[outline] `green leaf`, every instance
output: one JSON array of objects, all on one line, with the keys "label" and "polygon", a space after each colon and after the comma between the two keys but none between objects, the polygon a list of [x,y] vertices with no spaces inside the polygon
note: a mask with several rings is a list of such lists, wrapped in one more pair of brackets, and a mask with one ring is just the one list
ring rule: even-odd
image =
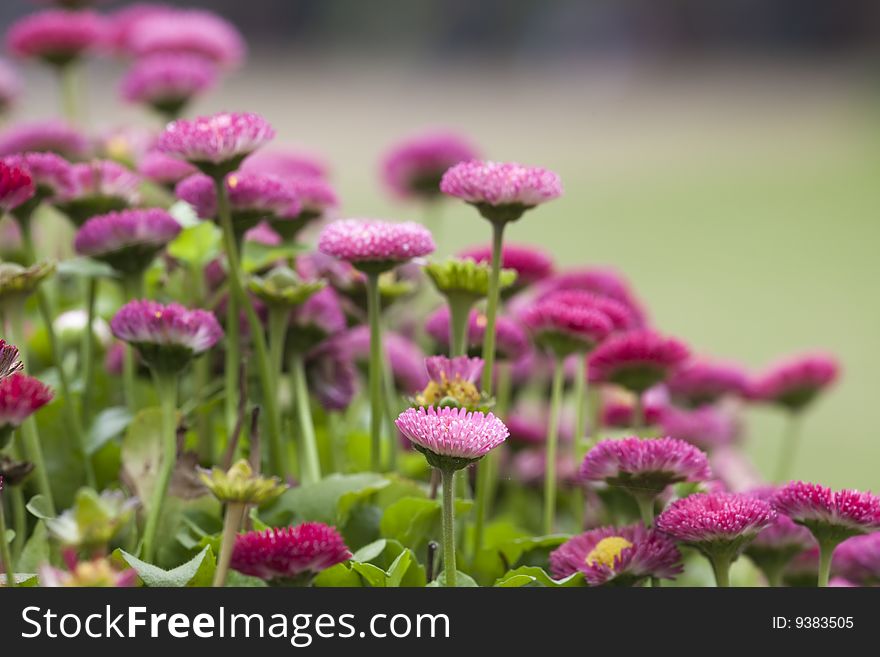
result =
[{"label": "green leaf", "polygon": [[226,588],[264,588],[268,586],[266,582],[259,578],[242,574],[231,569],[228,573],[226,583]]},{"label": "green leaf", "polygon": [[0,540],[5,540],[5,544],[11,544],[15,537],[15,531],[11,529],[6,529],[4,537],[0,537]]},{"label": "green leaf", "polygon": [[365,500],[389,483],[383,476],[373,473],[361,473],[350,475],[333,474],[316,483],[289,489],[263,511],[262,516],[267,523],[273,526],[289,525],[295,520],[304,521],[317,521],[338,526],[344,525],[351,508],[357,503]]},{"label": "green leaf", "polygon": [[586,586],[582,573],[578,572],[560,580],[555,580],[541,568],[533,566],[522,566],[508,572],[495,582],[494,587],[511,587],[532,586],[555,587],[581,587]]},{"label": "green leaf", "polygon": [[105,263],[89,258],[81,257],[67,260],[58,263],[56,272],[60,275],[64,276],[88,278],[117,278],[118,275],[114,269]]},{"label": "green leaf", "polygon": [[[16,586],[30,588],[39,586],[39,580],[37,575],[33,573],[14,573],[13,577],[16,583]],[[0,573],[0,584],[5,586],[7,577],[5,573]]]},{"label": "green leaf", "polygon": [[168,246],[168,254],[193,268],[205,266],[220,254],[221,231],[212,223],[206,221],[197,223],[184,229]]},{"label": "green leaf", "polygon": [[131,422],[132,416],[127,407],[117,406],[104,409],[95,417],[85,436],[86,450],[89,455],[94,454],[109,441],[122,433]]},{"label": "green leaf", "polygon": [[313,587],[346,587],[351,588],[364,586],[361,576],[351,568],[351,564],[340,563],[322,571],[313,579]]},{"label": "green leaf", "polygon": [[122,475],[125,481],[131,485],[136,495],[140,499],[144,509],[148,511],[161,459],[161,437],[162,415],[161,409],[153,407],[141,410],[130,423],[123,439],[121,451]]},{"label": "green leaf", "polygon": [[50,548],[48,531],[44,522],[40,519],[35,525],[30,537],[25,544],[20,556],[17,565],[17,570],[24,572],[36,572],[40,566],[49,562],[50,558]]},{"label": "green leaf", "polygon": [[[382,536],[394,539],[417,552],[426,546],[428,541],[439,536],[442,519],[442,505],[440,501],[423,498],[405,497],[387,507],[383,515],[380,525],[380,532]],[[469,511],[472,505],[472,501],[458,499],[456,503],[456,513],[460,515]]]},{"label": "green leaf", "polygon": [[385,539],[380,539],[361,548],[353,554],[352,560],[362,562],[368,562],[378,557],[385,550],[388,543]]},{"label": "green leaf", "polygon": [[370,587],[386,587],[387,576],[385,571],[375,565],[368,563],[352,562],[351,565],[352,570],[358,573]]},{"label": "green leaf", "polygon": [[184,201],[177,201],[170,207],[168,211],[181,225],[185,229],[205,223],[210,224],[212,222],[202,222],[197,215],[193,207],[188,203]]},{"label": "green leaf", "polygon": [[242,267],[245,272],[254,272],[264,269],[279,260],[291,260],[307,249],[303,245],[293,244],[287,244],[271,246],[251,241],[245,241],[242,256]]},{"label": "green leaf", "polygon": [[[464,588],[479,587],[476,581],[468,575],[460,571],[456,571],[456,588]],[[444,587],[446,579],[446,572],[442,571],[435,580],[427,584],[427,587]]]},{"label": "green leaf", "polygon": [[401,582],[409,569],[413,561],[413,553],[408,549],[401,552],[388,569],[387,574],[386,587],[392,588],[396,588],[400,586]]},{"label": "green leaf", "polygon": [[189,561],[171,570],[164,570],[154,565],[143,561],[123,550],[117,550],[117,554],[135,571],[146,586],[151,587],[195,587],[210,586],[216,566],[216,562],[210,547],[206,547]]},{"label": "green leaf", "polygon": [[41,493],[32,497],[25,507],[32,515],[42,520],[49,519],[54,519],[55,515],[50,510],[48,506],[48,500]]}]

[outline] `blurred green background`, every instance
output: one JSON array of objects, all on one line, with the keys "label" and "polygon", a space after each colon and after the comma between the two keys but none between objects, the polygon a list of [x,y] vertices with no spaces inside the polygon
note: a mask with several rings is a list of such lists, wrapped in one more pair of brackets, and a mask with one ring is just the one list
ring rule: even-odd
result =
[{"label": "blurred green background", "polygon": [[[781,355],[819,347],[839,355],[845,371],[841,383],[809,412],[794,475],[832,485],[880,489],[880,448],[873,405],[880,390],[880,257],[880,85],[876,61],[861,32],[847,40],[790,42],[770,36],[756,44],[749,41],[663,41],[663,48],[645,48],[612,32],[585,30],[573,48],[552,47],[553,31],[535,46],[526,21],[521,32],[501,32],[499,48],[455,48],[455,42],[425,51],[432,23],[413,19],[399,30],[405,45],[391,48],[385,38],[396,16],[387,12],[380,28],[344,21],[329,31],[336,38],[324,45],[301,25],[284,39],[285,20],[295,24],[296,12],[283,14],[283,24],[266,27],[278,3],[253,1],[263,21],[250,18],[246,31],[254,50],[248,65],[202,102],[196,110],[238,109],[264,113],[279,131],[279,142],[322,154],[330,163],[347,215],[419,219],[419,209],[394,202],[379,183],[378,160],[392,141],[429,127],[449,127],[469,135],[489,157],[547,166],[562,174],[566,197],[528,215],[509,230],[509,240],[544,247],[561,265],[612,264],[630,278],[660,329],[688,340],[699,353],[737,360],[756,370]],[[99,129],[131,122],[150,124],[149,117],[116,101],[117,65],[101,62],[90,71],[90,124]],[[765,475],[773,471],[784,419],[768,409],[749,412],[748,449]],[[466,206],[448,203],[439,240],[443,254],[488,239],[488,225]],[[29,92],[18,116],[51,116],[58,104],[49,74],[28,66]],[[783,3],[794,15],[816,9],[816,3]]]}]

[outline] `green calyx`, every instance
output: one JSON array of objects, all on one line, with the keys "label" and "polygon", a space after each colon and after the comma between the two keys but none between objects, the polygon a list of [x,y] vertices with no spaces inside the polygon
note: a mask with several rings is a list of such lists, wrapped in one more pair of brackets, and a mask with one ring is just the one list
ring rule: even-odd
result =
[{"label": "green calyx", "polygon": [[265,276],[252,276],[248,284],[250,291],[267,304],[283,307],[294,307],[300,305],[326,286],[326,281],[322,280],[314,281],[303,281],[293,270],[286,266],[278,266],[269,271]]},{"label": "green calyx", "polygon": [[[444,261],[430,263],[425,266],[425,271],[439,292],[445,295],[471,295],[475,301],[488,296],[491,270],[489,263],[478,263],[471,259],[450,258]],[[516,279],[516,271],[505,269],[500,272],[500,289],[512,286]]]},{"label": "green calyx", "polygon": [[226,503],[236,503],[260,505],[276,498],[287,489],[287,485],[282,483],[277,477],[265,477],[254,473],[249,463],[242,458],[228,470],[215,467],[209,471],[205,470],[200,471],[199,476],[202,482],[219,501]]},{"label": "green calyx", "polygon": [[73,506],[57,517],[45,521],[50,533],[63,544],[80,548],[92,549],[104,546],[132,519],[137,502],[135,498],[128,498],[119,491],[105,491],[99,494],[90,488],[82,488],[77,493]]},{"label": "green calyx", "polygon": [[25,298],[35,291],[38,285],[55,271],[55,263],[49,262],[37,263],[28,267],[24,267],[18,264],[4,261],[0,266],[0,304],[13,299],[21,299]]}]

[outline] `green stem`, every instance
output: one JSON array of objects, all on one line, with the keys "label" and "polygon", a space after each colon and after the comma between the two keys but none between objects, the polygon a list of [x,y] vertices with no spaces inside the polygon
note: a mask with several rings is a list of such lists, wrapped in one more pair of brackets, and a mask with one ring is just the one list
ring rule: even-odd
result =
[{"label": "green stem", "polygon": [[716,586],[720,588],[726,588],[730,587],[729,572],[732,559],[728,554],[717,554],[710,557],[710,561],[716,581]]},{"label": "green stem", "polygon": [[154,562],[156,551],[156,541],[163,504],[167,494],[176,459],[177,445],[177,376],[171,376],[156,374],[155,381],[160,400],[162,419],[161,458],[145,525],[142,552],[144,561]]},{"label": "green stem", "polygon": [[15,570],[11,552],[6,537],[7,530],[5,518],[5,512],[3,506],[3,496],[0,494],[0,559],[3,562],[6,573],[6,580],[7,586],[11,588],[16,586],[15,579]]},{"label": "green stem", "polygon": [[304,483],[314,483],[321,480],[321,469],[313,420],[311,410],[309,394],[307,386],[305,368],[302,354],[295,350],[291,357],[290,366],[291,385],[294,395],[302,441],[303,461],[301,472]]},{"label": "green stem", "polygon": [[13,543],[13,554],[16,561],[20,555],[24,546],[26,535],[27,512],[25,506],[24,495],[20,486],[10,487],[10,505],[13,511],[13,525],[15,532],[15,539]]},{"label": "green stem", "polygon": [[[210,408],[202,406],[195,409],[199,460],[204,465],[210,465],[214,463],[214,455],[215,442],[212,428]],[[198,265],[192,264],[188,272],[189,296],[192,307],[203,307],[205,303],[205,284],[203,271]],[[196,399],[204,394],[211,382],[210,358],[198,358],[193,365],[193,379]]]},{"label": "green stem", "polygon": [[651,494],[633,493],[633,496],[637,503],[642,521],[646,528],[650,528],[652,526],[654,519],[654,507],[655,497]]},{"label": "green stem", "polygon": [[543,527],[545,535],[552,534],[555,523],[556,497],[556,475],[558,434],[564,379],[564,367],[562,357],[557,357],[554,366],[554,371],[551,392],[550,414],[546,447],[546,458],[544,490],[544,522]]},{"label": "green stem", "polygon": [[225,356],[224,374],[225,378],[225,412],[227,431],[232,431],[237,419],[239,400],[239,375],[241,358],[240,353],[240,340],[239,309],[236,295],[231,293],[227,297]]},{"label": "green stem", "polygon": [[327,411],[327,425],[328,439],[330,443],[333,462],[332,467],[333,472],[343,473],[345,469],[345,453],[343,440],[345,435],[343,417],[341,411]]},{"label": "green stem", "polygon": [[576,370],[574,376],[574,386],[573,395],[575,407],[575,429],[572,444],[572,454],[576,463],[586,432],[587,404],[587,377],[586,354],[576,354]]},{"label": "green stem", "polygon": [[[54,328],[52,312],[47,294],[41,285],[35,292],[38,308],[48,339],[53,364],[57,372],[63,400],[63,412],[67,426],[73,435],[74,443],[79,447],[84,466],[87,484],[94,487],[95,479],[93,467],[85,446],[85,442],[81,419],[73,397],[72,390],[68,376],[63,364],[62,352]],[[32,234],[30,218],[19,222],[26,254],[30,263],[36,262],[36,253]],[[12,314],[18,312],[23,322],[24,307],[12,312]],[[21,352],[24,353],[24,342],[20,342]],[[22,340],[24,335],[22,330]]]},{"label": "green stem", "polygon": [[250,300],[244,290],[244,277],[241,269],[229,203],[228,193],[223,177],[219,175],[215,180],[218,203],[218,212],[223,230],[224,245],[229,265],[229,276],[233,297],[237,297],[238,304],[245,312],[249,325],[259,379],[262,392],[262,402],[265,409],[271,465],[274,474],[284,477],[286,473],[282,453],[273,450],[273,446],[282,446],[282,441],[276,391],[273,387],[273,380],[263,328]]},{"label": "green stem", "polygon": [[387,423],[387,431],[389,439],[389,471],[394,472],[397,468],[398,460],[401,447],[396,426],[395,421],[400,411],[397,392],[391,364],[389,358],[385,357],[382,362],[384,368],[382,381],[385,400],[385,415]]},{"label": "green stem", "polygon": [[268,330],[269,358],[272,365],[273,375],[276,390],[281,380],[283,369],[283,363],[288,322],[289,310],[282,306],[270,305],[268,312]]},{"label": "green stem", "polygon": [[632,430],[636,435],[640,435],[645,427],[645,414],[643,398],[641,393],[636,393],[636,395],[633,403],[632,416]]},{"label": "green stem", "polygon": [[838,543],[835,541],[819,541],[819,559],[818,578],[817,587],[828,587],[832,562],[833,553]]},{"label": "green stem", "polygon": [[472,297],[465,295],[459,295],[449,294],[448,298],[450,330],[450,358],[466,355],[468,345],[467,341],[468,333],[469,314],[474,302]]},{"label": "green stem", "polygon": [[456,587],[456,579],[457,571],[456,567],[455,526],[454,512],[455,496],[455,470],[445,468],[441,470],[442,490],[442,523],[444,558],[445,582],[446,587]]},{"label": "green stem", "polygon": [[236,537],[241,526],[246,507],[243,503],[228,503],[225,514],[220,552],[213,580],[213,587],[221,587],[225,586]]},{"label": "green stem", "polygon": [[792,411],[787,419],[786,425],[781,444],[781,448],[777,464],[775,481],[780,484],[786,482],[790,477],[791,471],[796,455],[800,435],[801,415]]},{"label": "green stem", "polygon": [[[39,491],[46,498],[47,510],[54,516],[55,508],[50,481],[34,416],[30,416],[22,423],[20,430],[27,458],[34,463],[36,484]],[[7,317],[9,321],[11,343],[18,345],[21,360],[27,369],[25,333],[23,324],[24,316],[24,309],[23,304],[16,304],[13,308],[8,308]]]},{"label": "green stem", "polygon": [[[132,414],[137,413],[138,403],[136,385],[137,363],[135,349],[132,345],[126,344],[124,348],[123,361],[123,389],[127,407]],[[124,295],[127,302],[144,297],[143,275],[139,273],[123,277],[122,284]]]},{"label": "green stem", "polygon": [[86,302],[87,312],[87,321],[82,340],[82,368],[83,385],[82,408],[82,418],[87,425],[90,421],[94,366],[93,368],[94,341],[93,328],[96,315],[96,303],[99,280],[95,277],[91,277],[87,284],[87,298]]},{"label": "green stem", "polygon": [[383,414],[383,387],[382,383],[383,367],[380,314],[381,310],[381,300],[377,273],[366,273],[367,307],[370,331],[369,387],[371,411],[370,425],[371,447],[371,469],[375,472],[381,471],[381,429]]},{"label": "green stem", "polygon": [[78,99],[79,82],[78,65],[74,62],[60,67],[58,72],[60,77],[61,97],[62,107],[64,116],[68,122],[74,125],[78,123],[80,118],[79,114]]},{"label": "green stem", "polygon": [[500,292],[500,277],[504,226],[504,222],[492,222],[492,259],[486,313],[486,324],[484,336],[483,353],[484,367],[482,379],[482,389],[490,395],[492,391],[494,362],[495,358],[496,321]]}]

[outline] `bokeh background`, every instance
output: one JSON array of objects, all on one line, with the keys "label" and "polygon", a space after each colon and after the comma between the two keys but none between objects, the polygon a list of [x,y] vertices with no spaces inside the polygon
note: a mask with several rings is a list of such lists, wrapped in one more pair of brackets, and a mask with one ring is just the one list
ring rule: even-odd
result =
[{"label": "bokeh background", "polygon": [[[877,418],[880,371],[880,4],[875,0],[422,0],[299,0],[189,1],[168,4],[210,7],[238,23],[252,47],[249,63],[195,109],[246,109],[264,113],[279,130],[279,141],[325,155],[349,215],[419,219],[417,209],[393,201],[378,181],[378,159],[392,140],[428,127],[450,127],[471,136],[487,156],[547,166],[563,175],[566,197],[526,216],[509,230],[510,240],[544,247],[562,266],[589,263],[612,265],[629,275],[661,330],[688,339],[697,351],[759,367],[781,355],[820,347],[838,354],[845,368],[842,383],[810,411],[794,475],[835,485],[880,489],[880,438]],[[120,66],[98,61],[89,71],[89,122],[94,129],[153,119],[116,101]],[[749,414],[748,450],[764,473],[772,471],[784,421],[777,412],[757,410]],[[488,225],[466,206],[449,203],[439,241],[443,253],[488,239]],[[46,117],[56,114],[55,85],[46,70],[27,66],[28,91],[17,116]],[[11,19],[34,9],[26,0],[3,0],[0,17],[4,32]]]}]

